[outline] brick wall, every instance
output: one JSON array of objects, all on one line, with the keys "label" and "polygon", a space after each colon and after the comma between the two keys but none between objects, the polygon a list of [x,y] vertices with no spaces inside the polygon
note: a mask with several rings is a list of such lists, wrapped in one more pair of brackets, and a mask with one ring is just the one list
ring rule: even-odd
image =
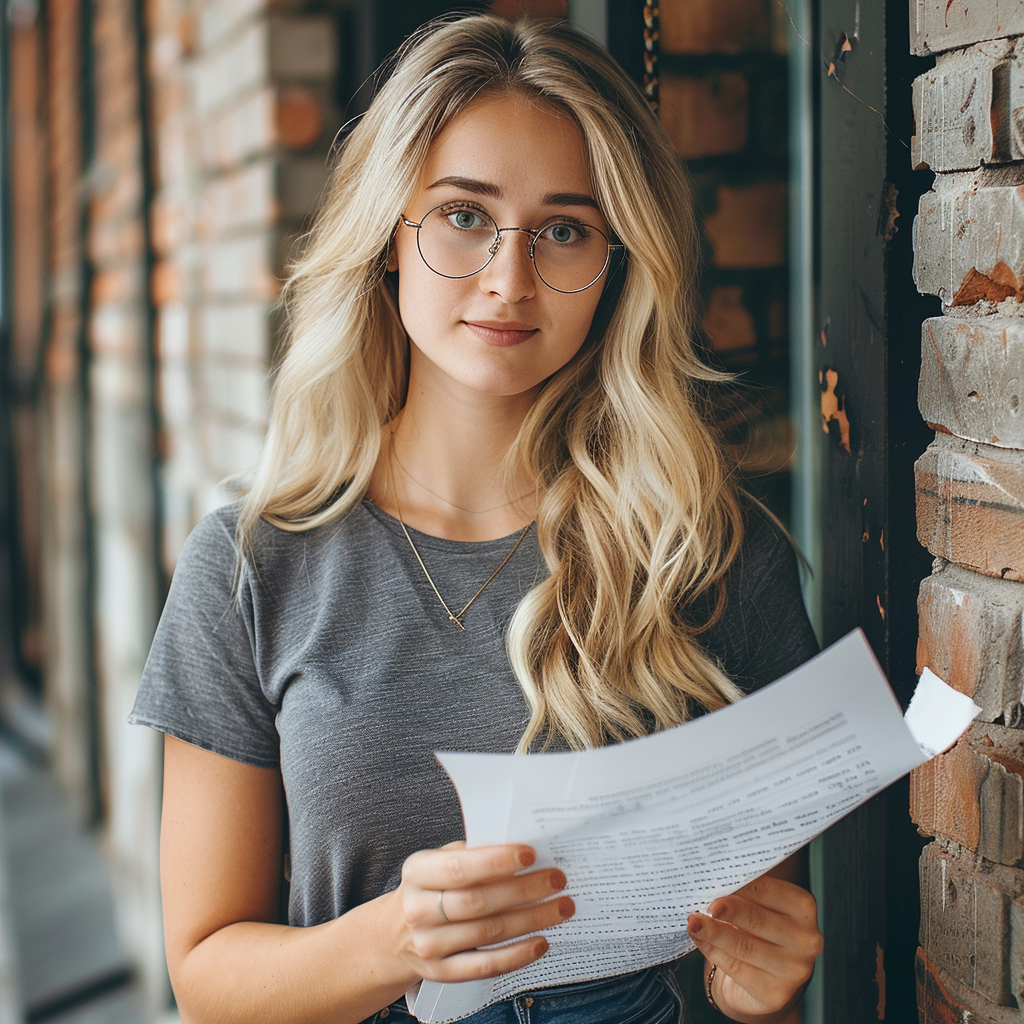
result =
[{"label": "brick wall", "polygon": [[978,1024],[1024,1020],[1024,659],[1024,372],[1024,167],[1020,117],[1024,99],[1024,12],[1015,4],[950,5],[933,0],[916,0],[910,5],[912,49],[919,54],[936,53],[936,66],[913,84],[916,131],[911,154],[915,165],[937,172],[933,189],[922,198],[915,224],[915,279],[920,290],[940,297],[943,314],[922,324],[919,405],[936,436],[916,464],[918,537],[935,558],[933,574],[920,585],[918,669],[928,666],[983,707],[979,719],[953,749],[914,772],[911,782],[911,814],[921,833],[935,838],[921,857],[921,945],[917,958],[920,1024],[963,1020]]},{"label": "brick wall", "polygon": [[46,141],[45,218],[40,226],[45,231],[49,264],[51,320],[44,367],[45,383],[39,418],[40,440],[41,511],[45,697],[56,735],[61,741],[53,745],[54,766],[81,820],[91,817],[90,771],[91,741],[88,728],[89,659],[88,580],[82,469],[84,462],[82,367],[79,349],[84,255],[81,237],[83,164],[80,96],[82,15],[79,0],[50,0],[47,6],[45,114]]},{"label": "brick wall", "polygon": [[693,180],[704,243],[701,293],[705,307],[704,328],[719,363],[755,386],[744,394],[729,436],[745,454],[745,468],[755,475],[750,485],[785,517],[789,503],[789,481],[786,471],[794,444],[788,416],[787,244],[786,235],[788,174],[786,12],[775,0],[703,0],[660,5],[659,114]]},{"label": "brick wall", "polygon": [[266,378],[275,342],[269,315],[288,250],[326,179],[327,152],[342,119],[333,99],[339,48],[334,14],[250,0],[154,0],[146,5],[142,55],[135,0],[62,0],[47,6],[44,104],[47,160],[44,178],[50,309],[40,426],[46,698],[53,722],[55,767],[83,822],[103,825],[124,939],[140,967],[149,1020],[160,1018],[168,999],[158,887],[158,838],[161,740],[155,733],[125,725],[155,626],[166,577],[189,530],[207,510],[231,496],[219,481],[252,465],[265,429]]},{"label": "brick wall", "polygon": [[182,0],[163,0],[153,6],[150,56],[157,187],[151,220],[157,257],[151,289],[156,304],[163,461],[163,558],[170,570],[186,534],[201,516],[231,495],[221,481],[252,466],[257,456],[266,425],[267,377],[275,342],[271,313],[289,248],[326,180],[328,149],[342,118],[332,98],[339,53],[336,18],[330,14],[279,13],[254,0],[215,0],[199,5]]},{"label": "brick wall", "polygon": [[148,301],[143,103],[135,3],[131,0],[93,0],[91,34],[94,107],[86,242],[90,271],[87,319],[88,359],[88,467],[93,563],[93,625],[103,811],[122,934],[140,969],[150,1014],[156,1014],[167,1002],[158,881],[159,737],[125,725],[147,654],[162,596],[156,553],[151,347]]}]

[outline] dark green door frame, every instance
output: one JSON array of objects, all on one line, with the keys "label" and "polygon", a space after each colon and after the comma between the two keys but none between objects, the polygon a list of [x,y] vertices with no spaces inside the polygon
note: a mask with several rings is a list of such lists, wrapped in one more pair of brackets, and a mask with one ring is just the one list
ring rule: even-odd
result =
[{"label": "dark green door frame", "polygon": [[[916,593],[931,561],[916,540],[912,462],[930,436],[916,409],[920,322],[938,310],[917,294],[911,275],[911,226],[919,195],[930,183],[910,170],[909,138],[913,130],[910,81],[924,69],[909,56],[909,0],[864,3],[853,0],[815,0],[811,11],[810,103],[813,147],[807,279],[814,320],[799,342],[804,346],[803,371],[814,375],[802,385],[817,398],[818,445],[814,446],[812,547],[817,553],[813,612],[825,645],[857,626],[863,628],[900,701],[906,706],[915,684]],[[919,913],[917,859],[922,842],[909,818],[907,780],[903,780],[828,831],[816,844],[811,865],[826,941],[805,1024],[866,1024],[881,1019],[902,1022],[917,1020],[913,967]],[[827,437],[821,429],[823,413],[834,412]]]}]

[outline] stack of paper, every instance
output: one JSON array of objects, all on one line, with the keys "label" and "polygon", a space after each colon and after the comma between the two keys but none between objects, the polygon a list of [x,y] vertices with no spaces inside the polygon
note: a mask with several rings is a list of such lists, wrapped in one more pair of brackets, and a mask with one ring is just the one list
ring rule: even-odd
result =
[{"label": "stack of paper", "polygon": [[857,630],[778,682],[720,711],[653,736],[595,750],[527,756],[438,753],[460,794],[469,846],[521,841],[536,848],[537,865],[562,868],[577,909],[574,917],[546,932],[551,947],[541,959],[518,971],[492,979],[454,984],[423,982],[415,999],[415,1016],[430,1024],[453,1020],[522,991],[619,974],[675,959],[694,947],[685,929],[688,916],[764,873],[876,793],[954,742],[981,709],[926,670],[905,719],[862,633]]}]

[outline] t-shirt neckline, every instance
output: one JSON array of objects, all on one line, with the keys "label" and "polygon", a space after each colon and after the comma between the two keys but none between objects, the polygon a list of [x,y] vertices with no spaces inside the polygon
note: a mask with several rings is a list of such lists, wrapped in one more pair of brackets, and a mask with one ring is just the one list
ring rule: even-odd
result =
[{"label": "t-shirt neckline", "polygon": [[[417,548],[421,546],[456,553],[484,555],[501,551],[507,552],[523,532],[523,527],[502,537],[481,541],[464,541],[438,537],[424,533],[410,526],[405,527]],[[392,532],[404,538],[402,523],[375,504],[367,497],[363,497],[361,504],[373,517]],[[530,525],[534,528],[530,532],[535,533],[536,522],[532,521]],[[530,540],[526,537],[524,543]]]}]

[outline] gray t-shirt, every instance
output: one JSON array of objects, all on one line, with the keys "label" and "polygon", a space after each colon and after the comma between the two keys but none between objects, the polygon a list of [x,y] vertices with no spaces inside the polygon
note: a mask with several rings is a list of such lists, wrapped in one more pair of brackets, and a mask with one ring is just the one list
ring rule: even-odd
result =
[{"label": "gray t-shirt", "polygon": [[[364,500],[339,521],[304,532],[285,532],[262,522],[256,538],[254,564],[241,573],[239,601],[231,597],[236,565],[234,534],[238,505],[228,506],[204,518],[183,548],[129,720],[250,765],[280,768],[287,798],[291,875],[288,919],[293,926],[320,924],[397,886],[406,856],[464,837],[460,808],[450,781],[433,756],[435,749],[512,752],[528,721],[525,702],[504,650],[504,632],[518,602],[546,573],[534,529],[466,613],[464,631],[449,622],[396,520]],[[750,511],[742,552],[729,573],[727,612],[700,640],[741,687],[750,692],[797,666],[817,651],[801,600],[795,557],[787,542],[760,512]],[[468,544],[409,532],[448,606],[460,609],[507,554],[517,537]]]}]

